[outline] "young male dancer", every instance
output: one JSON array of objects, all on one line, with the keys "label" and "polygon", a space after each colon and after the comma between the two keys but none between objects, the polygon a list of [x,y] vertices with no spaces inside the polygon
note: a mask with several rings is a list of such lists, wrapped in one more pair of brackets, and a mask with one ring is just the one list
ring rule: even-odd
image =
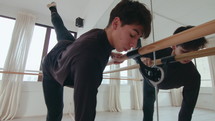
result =
[{"label": "young male dancer", "polygon": [[43,60],[42,68],[43,72],[43,86],[45,101],[47,108],[48,112],[46,121],[61,121],[63,113],[63,86],[70,86],[74,88],[75,121],[94,121],[96,113],[96,106],[97,102],[96,98],[98,90],[102,80],[103,75],[103,71],[107,63],[112,50],[115,49],[119,52],[130,50],[132,47],[136,47],[137,41],[140,37],[146,38],[149,36],[151,28],[151,19],[152,19],[150,11],[145,7],[145,5],[137,1],[127,0],[123,0],[115,6],[111,12],[109,22],[105,29],[93,29],[87,32],[82,35],[76,40],[69,34],[57,12],[56,5],[57,4],[53,3],[48,6],[51,11],[52,22],[56,31],[58,42],[54,48],[49,52]]},{"label": "young male dancer", "polygon": [[[164,80],[159,84],[158,85],[158,89],[171,89],[176,88],[183,87],[183,93],[182,91],[183,99],[181,107],[178,118],[178,121],[191,121],[192,116],[197,100],[199,92],[200,86],[200,81],[201,81],[199,72],[198,71],[195,66],[190,59],[186,59],[188,60],[183,60],[178,62],[170,63],[164,64],[166,65],[161,65],[165,72]],[[157,51],[156,52],[156,59],[172,55],[178,55],[189,52],[198,50],[204,47],[207,42],[205,38],[203,37],[192,41],[181,44]],[[154,104],[155,100],[155,88],[150,84],[148,79],[144,79],[144,93],[143,106],[143,110],[144,114],[143,121],[153,121]],[[146,65],[152,65],[153,54],[151,53],[150,53],[141,58],[142,62]],[[184,26],[176,29],[174,33],[175,34],[191,28],[194,26]]]}]

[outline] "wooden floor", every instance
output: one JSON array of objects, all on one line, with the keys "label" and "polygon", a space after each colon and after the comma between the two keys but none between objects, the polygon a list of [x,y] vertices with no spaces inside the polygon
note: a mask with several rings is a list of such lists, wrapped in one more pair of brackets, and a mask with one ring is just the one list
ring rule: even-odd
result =
[{"label": "wooden floor", "polygon": [[[124,110],[121,112],[97,112],[96,120],[94,121],[142,121],[142,119],[143,115],[141,110],[137,111],[138,110]],[[159,121],[177,121],[178,114],[179,108],[177,107],[161,107],[159,110]],[[196,108],[193,115],[192,121],[215,121],[215,111],[200,109]],[[39,117],[33,117],[29,118],[15,119],[11,121],[45,121],[45,117],[43,116]],[[64,115],[63,120],[61,121],[75,121],[68,115]],[[155,113],[154,120],[155,121],[157,121],[156,115]]]}]

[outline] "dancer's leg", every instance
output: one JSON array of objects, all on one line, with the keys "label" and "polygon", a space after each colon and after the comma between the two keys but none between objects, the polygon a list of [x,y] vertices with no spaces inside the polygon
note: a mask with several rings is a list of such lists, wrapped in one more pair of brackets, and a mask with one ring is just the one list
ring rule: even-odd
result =
[{"label": "dancer's leg", "polygon": [[61,86],[58,82],[54,80],[49,78],[49,77],[44,74],[43,83],[43,89],[45,101],[47,108],[47,116],[46,121],[61,121],[63,113],[63,86]]},{"label": "dancer's leg", "polygon": [[56,4],[57,3],[52,3],[47,5],[49,8],[51,12],[51,19],[52,23],[54,26],[57,37],[58,42],[59,41],[64,40],[68,40],[75,41],[75,39],[72,34],[68,31],[63,22],[60,16],[57,11]]},{"label": "dancer's leg", "polygon": [[148,80],[146,79],[144,79],[144,88],[143,92],[144,90],[144,93],[143,104],[144,102],[143,107],[143,112],[144,114],[143,121],[153,121],[154,106],[155,98],[155,88],[150,85]]}]

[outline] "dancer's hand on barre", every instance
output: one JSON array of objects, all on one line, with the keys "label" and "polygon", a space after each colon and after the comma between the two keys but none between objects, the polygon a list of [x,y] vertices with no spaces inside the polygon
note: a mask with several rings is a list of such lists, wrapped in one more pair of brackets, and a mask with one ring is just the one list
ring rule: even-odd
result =
[{"label": "dancer's hand on barre", "polygon": [[110,59],[107,65],[114,64],[119,64],[123,62],[124,62],[125,58],[126,55],[124,55],[120,53],[116,53],[112,52],[111,55],[111,61]]},{"label": "dancer's hand on barre", "polygon": [[151,67],[153,64],[153,62],[150,58],[142,57],[141,60],[145,65]]}]

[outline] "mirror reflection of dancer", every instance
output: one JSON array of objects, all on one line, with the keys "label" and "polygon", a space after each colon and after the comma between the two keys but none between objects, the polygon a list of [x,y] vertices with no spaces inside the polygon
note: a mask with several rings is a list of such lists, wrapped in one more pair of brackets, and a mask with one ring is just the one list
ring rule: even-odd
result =
[{"label": "mirror reflection of dancer", "polygon": [[[61,121],[63,113],[63,90],[64,86],[69,86],[74,88],[75,121],[94,121],[96,113],[96,106],[97,102],[96,98],[99,86],[100,86],[103,76],[103,71],[106,66],[110,55],[113,57],[117,56],[117,54],[111,54],[112,50],[115,49],[119,52],[130,50],[132,47],[136,47],[137,41],[140,37],[146,38],[149,36],[151,29],[151,14],[149,10],[141,3],[137,1],[123,0],[117,4],[111,12],[110,17],[109,23],[105,29],[93,29],[87,32],[82,35],[76,40],[68,31],[65,27],[57,11],[56,7],[56,3],[52,3],[48,5],[51,12],[52,23],[53,23],[57,36],[58,43],[55,46],[46,56],[43,60],[42,68],[43,72],[43,88],[45,101],[47,108],[47,121]],[[116,61],[117,62],[111,61],[115,63],[121,63]]]},{"label": "mirror reflection of dancer", "polygon": [[[188,60],[183,60],[179,62],[169,63],[165,65],[161,66],[166,72],[165,75],[164,80],[159,84],[158,85],[158,90],[161,89],[171,89],[176,88],[183,87],[183,93],[182,91],[183,99],[178,117],[178,121],[191,121],[192,116],[197,100],[199,92],[200,86],[201,77],[195,66],[190,59]],[[156,52],[156,59],[169,56],[172,55],[178,55],[189,52],[194,51],[196,51],[204,47],[207,42],[205,38],[203,37],[192,41],[181,44],[157,51]],[[143,108],[144,116],[143,121],[153,121],[154,104],[155,100],[155,88],[151,85],[147,79],[144,79],[144,91]],[[141,59],[144,64],[150,66],[152,65],[153,54],[151,53],[143,56]],[[188,26],[184,27],[180,27],[175,30],[174,34],[178,33],[185,30],[192,28],[192,26]]]}]

